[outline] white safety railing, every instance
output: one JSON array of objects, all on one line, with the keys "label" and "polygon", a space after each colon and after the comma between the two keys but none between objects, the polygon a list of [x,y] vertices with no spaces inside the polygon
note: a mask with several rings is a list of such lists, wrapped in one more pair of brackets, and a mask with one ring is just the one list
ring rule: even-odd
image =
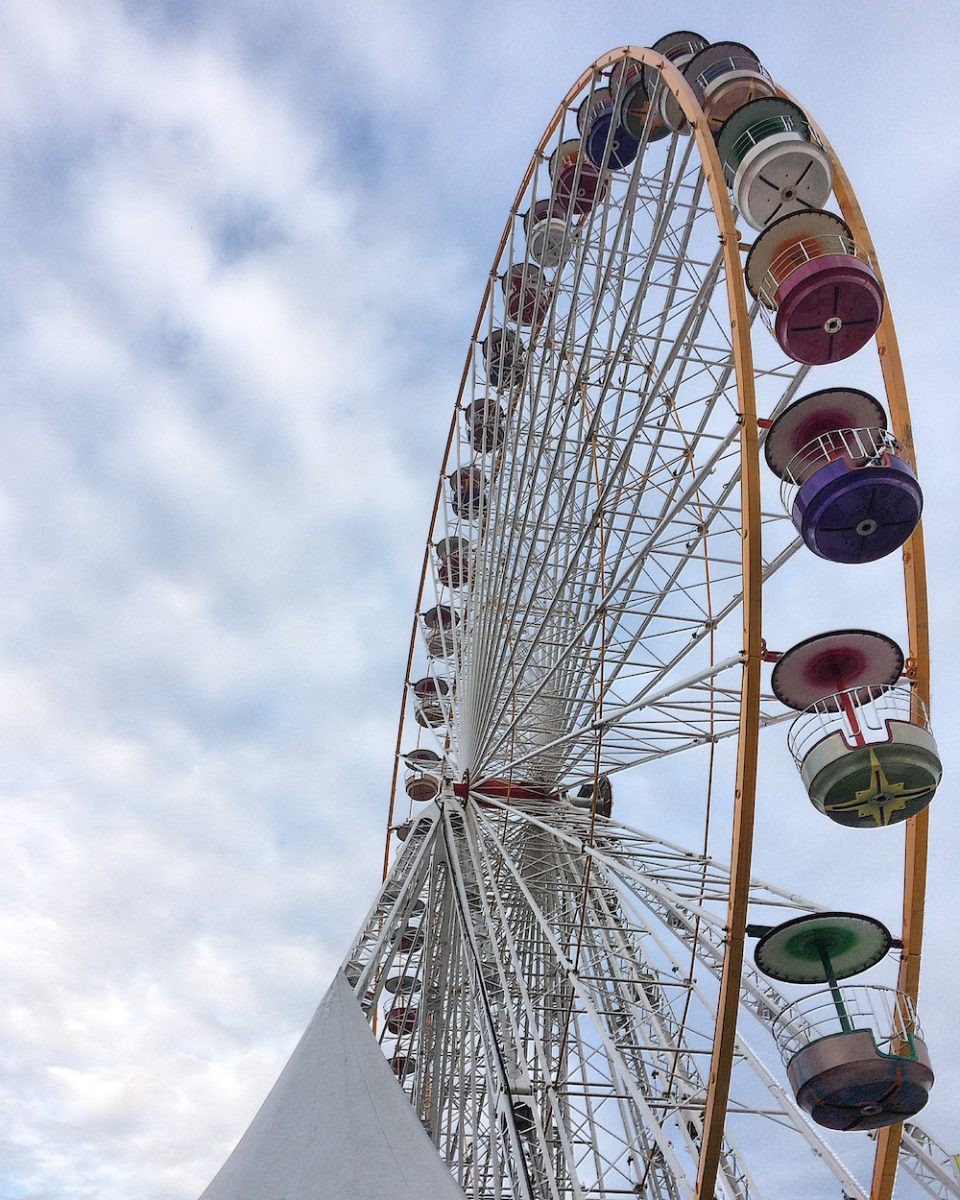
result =
[{"label": "white safety railing", "polygon": [[802,237],[784,247],[773,259],[758,288],[757,295],[763,306],[770,311],[777,308],[776,296],[782,283],[798,268],[818,258],[839,255],[856,257],[870,266],[869,255],[857,245],[853,238],[841,232]]},{"label": "white safety railing", "polygon": [[723,162],[724,173],[728,186],[732,187],[735,179],[736,172],[745,157],[755,146],[772,137],[787,134],[796,133],[806,141],[821,144],[811,131],[807,122],[791,114],[784,113],[759,120],[748,127],[733,143],[727,152]]},{"label": "white safety railing", "polygon": [[705,89],[713,82],[724,75],[748,71],[770,81],[771,77],[754,56],[746,53],[735,53],[714,62],[697,74],[696,83],[700,88]]},{"label": "white safety railing", "polygon": [[674,46],[665,52],[664,57],[675,64],[680,60],[685,60],[689,61],[695,54],[706,48],[703,42],[685,41]]},{"label": "white safety railing", "polygon": [[433,771],[416,769],[405,772],[404,783],[406,794],[413,799],[424,801],[434,799],[439,794],[441,787],[441,778],[439,774]]},{"label": "white safety railing", "polygon": [[787,744],[799,769],[813,747],[827,736],[840,731],[850,747],[888,742],[890,738],[887,722],[895,720],[912,724],[930,732],[929,722],[923,702],[910,685],[904,682],[890,687],[864,685],[826,696],[802,712],[791,725],[787,735]]},{"label": "white safety railing", "polygon": [[787,1006],[772,1021],[772,1031],[785,1065],[801,1050],[819,1039],[839,1033],[870,1030],[879,1051],[890,1054],[902,1054],[906,1048],[908,1036],[923,1037],[913,1002],[909,995],[892,988],[875,985],[838,985],[810,993]]},{"label": "white safety railing", "polygon": [[781,498],[787,510],[791,509],[797,490],[817,471],[835,461],[842,460],[852,469],[885,465],[887,455],[900,452],[900,444],[891,432],[878,427],[836,429],[825,432],[808,442],[790,459],[784,472],[781,488]]}]

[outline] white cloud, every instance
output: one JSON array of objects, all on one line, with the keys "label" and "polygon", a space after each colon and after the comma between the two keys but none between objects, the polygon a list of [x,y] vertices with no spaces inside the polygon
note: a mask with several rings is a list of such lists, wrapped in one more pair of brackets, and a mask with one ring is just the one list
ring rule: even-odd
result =
[{"label": "white cloud", "polygon": [[[0,242],[5,250],[0,319],[5,388],[0,419],[0,975],[3,979],[0,1197],[11,1200],[196,1196],[274,1079],[370,900],[376,879],[406,636],[432,488],[473,307],[524,158],[565,84],[605,45],[660,33],[619,3],[531,16],[501,5],[455,15],[434,5],[292,6],[284,13],[243,4],[165,21],[161,5],[8,4],[0,18]],[[910,332],[922,462],[929,481],[940,713],[946,753],[958,714],[949,683],[959,664],[948,602],[958,580],[942,492],[951,487],[957,418],[945,320],[953,168],[942,150],[927,92],[898,88],[894,114],[867,103],[871,65],[799,40],[781,51],[814,92],[856,72],[819,116],[836,116],[881,223],[876,230],[889,278],[906,283],[902,324]],[[838,867],[798,852],[818,822],[792,779],[776,833],[758,848],[758,870],[841,899]],[[821,587],[822,608],[792,612],[780,593],[781,638],[840,604],[883,615],[882,596],[860,605],[868,574]],[[946,784],[930,875],[934,895],[951,888],[956,852]],[[926,982],[932,996],[948,995],[949,915],[933,911]],[[951,1065],[960,1057],[943,1001],[925,1023]],[[654,786],[637,782],[637,824],[656,823]],[[897,905],[880,876],[862,891],[893,920]],[[788,762],[778,755],[763,803],[774,810]],[[917,203],[931,224],[901,239],[899,221]],[[781,39],[771,17],[758,32],[771,63]],[[950,1095],[935,1093],[930,1118],[945,1132]]]}]

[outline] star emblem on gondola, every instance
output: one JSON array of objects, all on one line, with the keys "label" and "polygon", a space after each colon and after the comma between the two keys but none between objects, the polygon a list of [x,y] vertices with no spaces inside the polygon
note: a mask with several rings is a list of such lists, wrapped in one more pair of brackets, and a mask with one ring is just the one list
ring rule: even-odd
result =
[{"label": "star emblem on gondola", "polygon": [[872,818],[877,826],[882,827],[889,825],[894,814],[904,809],[909,802],[929,794],[931,790],[929,785],[908,789],[903,781],[889,781],[875,750],[870,750],[871,771],[868,786],[854,793],[853,798],[827,806],[830,813],[852,812],[862,819]]}]

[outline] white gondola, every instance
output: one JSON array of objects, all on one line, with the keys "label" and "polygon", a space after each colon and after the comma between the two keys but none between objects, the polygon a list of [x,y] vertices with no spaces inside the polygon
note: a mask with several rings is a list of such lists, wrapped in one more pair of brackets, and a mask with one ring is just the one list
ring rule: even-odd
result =
[{"label": "white gondola", "polygon": [[[677,68],[682,71],[694,56],[709,45],[708,40],[698,33],[683,30],[671,33],[657,40],[651,48],[661,54]],[[664,124],[670,131],[683,133],[688,131],[688,126],[677,98],[668,87],[661,86],[657,90],[657,113]]]},{"label": "white gondola", "polygon": [[415,718],[418,724],[425,728],[437,728],[447,720],[447,699],[449,692],[449,685],[443,680],[430,676],[418,680],[411,685],[415,700],[414,709]]},{"label": "white gondola", "polygon": [[748,224],[759,231],[776,218],[801,209],[820,209],[826,204],[832,189],[832,168],[828,154],[813,133],[806,115],[796,104],[780,97],[763,96],[742,105],[727,118],[717,136],[718,150],[735,203]]}]

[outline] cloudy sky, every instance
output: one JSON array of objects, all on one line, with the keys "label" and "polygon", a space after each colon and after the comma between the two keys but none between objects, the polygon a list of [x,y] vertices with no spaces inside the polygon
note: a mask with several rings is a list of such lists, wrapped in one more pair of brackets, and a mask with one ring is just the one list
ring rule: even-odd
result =
[{"label": "cloudy sky", "polygon": [[[327,3],[304,0],[7,0],[0,8],[0,570],[0,1200],[189,1200],[203,1189],[267,1090],[322,993],[375,890],[405,645],[443,440],[482,283],[520,172],[554,105],[581,69],[604,50],[685,26],[747,42],[825,126],[858,190],[880,254],[901,337],[928,511],[936,725],[949,774],[935,805],[924,1020],[941,1075],[925,1124],[946,1142],[956,1138],[960,1038],[953,1026],[957,837],[958,636],[956,304],[960,17],[947,3],[753,3]],[[791,851],[769,833],[758,851],[766,875],[848,908],[860,892],[895,921],[898,882],[864,881],[845,859],[821,863],[817,879],[795,878]]]}]

